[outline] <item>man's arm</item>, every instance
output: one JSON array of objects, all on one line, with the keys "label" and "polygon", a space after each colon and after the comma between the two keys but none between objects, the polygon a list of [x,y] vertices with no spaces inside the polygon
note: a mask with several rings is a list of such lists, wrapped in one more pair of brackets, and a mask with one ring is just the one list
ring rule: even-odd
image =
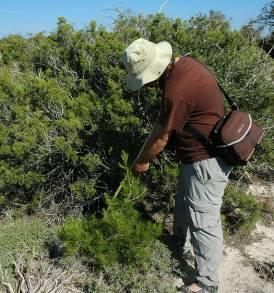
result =
[{"label": "man's arm", "polygon": [[158,123],[156,123],[151,134],[148,138],[144,144],[137,157],[133,165],[133,169],[138,172],[143,172],[148,170],[149,166],[149,162],[163,150],[167,144],[170,137],[171,131],[167,131]]}]

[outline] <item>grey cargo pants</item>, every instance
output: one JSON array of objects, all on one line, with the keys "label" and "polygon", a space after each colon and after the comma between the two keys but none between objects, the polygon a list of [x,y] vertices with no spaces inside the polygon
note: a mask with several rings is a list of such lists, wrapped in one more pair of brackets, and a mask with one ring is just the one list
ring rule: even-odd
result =
[{"label": "grey cargo pants", "polygon": [[208,286],[218,286],[218,268],[222,259],[223,253],[223,233],[221,224],[220,211],[224,190],[228,180],[228,175],[233,167],[227,165],[221,158],[212,158],[189,164],[182,164],[179,177],[177,194],[175,203],[174,220],[174,234],[181,239],[182,246],[187,245],[188,236],[194,250],[197,274],[196,279],[204,284]]}]

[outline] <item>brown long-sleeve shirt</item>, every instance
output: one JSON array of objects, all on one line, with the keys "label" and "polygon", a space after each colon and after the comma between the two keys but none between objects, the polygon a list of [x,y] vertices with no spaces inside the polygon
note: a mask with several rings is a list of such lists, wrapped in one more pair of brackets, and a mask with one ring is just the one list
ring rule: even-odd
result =
[{"label": "brown long-sleeve shirt", "polygon": [[188,130],[184,130],[185,125],[188,124],[195,128],[207,137],[214,126],[217,122],[224,114],[224,109],[222,97],[218,85],[214,76],[206,67],[191,57],[181,57],[175,64],[167,80],[163,94],[162,106],[158,120],[159,124],[167,131],[172,131],[172,143],[181,161],[186,164],[210,158],[214,155],[209,153],[206,147],[191,134]]}]

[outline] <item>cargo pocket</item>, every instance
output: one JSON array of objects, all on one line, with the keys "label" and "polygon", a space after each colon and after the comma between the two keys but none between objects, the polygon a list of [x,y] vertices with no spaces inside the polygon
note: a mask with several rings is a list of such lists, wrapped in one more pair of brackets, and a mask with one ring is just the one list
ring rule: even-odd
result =
[{"label": "cargo pocket", "polygon": [[200,161],[193,163],[192,178],[193,179],[204,185],[208,183],[212,178],[213,176],[211,171],[209,167],[208,169],[208,164],[207,160],[204,160]]},{"label": "cargo pocket", "polygon": [[203,211],[196,210],[190,207],[190,220],[192,224],[195,229],[200,229],[207,230],[207,228],[217,227],[221,221],[220,212],[219,208],[215,208],[210,211],[203,212]]}]

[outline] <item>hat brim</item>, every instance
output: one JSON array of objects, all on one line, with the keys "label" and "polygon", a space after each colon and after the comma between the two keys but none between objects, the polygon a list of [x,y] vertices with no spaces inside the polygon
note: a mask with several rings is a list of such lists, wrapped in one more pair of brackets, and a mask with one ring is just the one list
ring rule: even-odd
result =
[{"label": "hat brim", "polygon": [[155,45],[156,51],[155,57],[149,67],[141,73],[137,75],[128,74],[127,79],[127,86],[130,90],[134,91],[139,90],[142,86],[159,78],[165,70],[168,65],[170,62],[172,55],[172,49],[171,45],[167,42],[161,42]]}]

